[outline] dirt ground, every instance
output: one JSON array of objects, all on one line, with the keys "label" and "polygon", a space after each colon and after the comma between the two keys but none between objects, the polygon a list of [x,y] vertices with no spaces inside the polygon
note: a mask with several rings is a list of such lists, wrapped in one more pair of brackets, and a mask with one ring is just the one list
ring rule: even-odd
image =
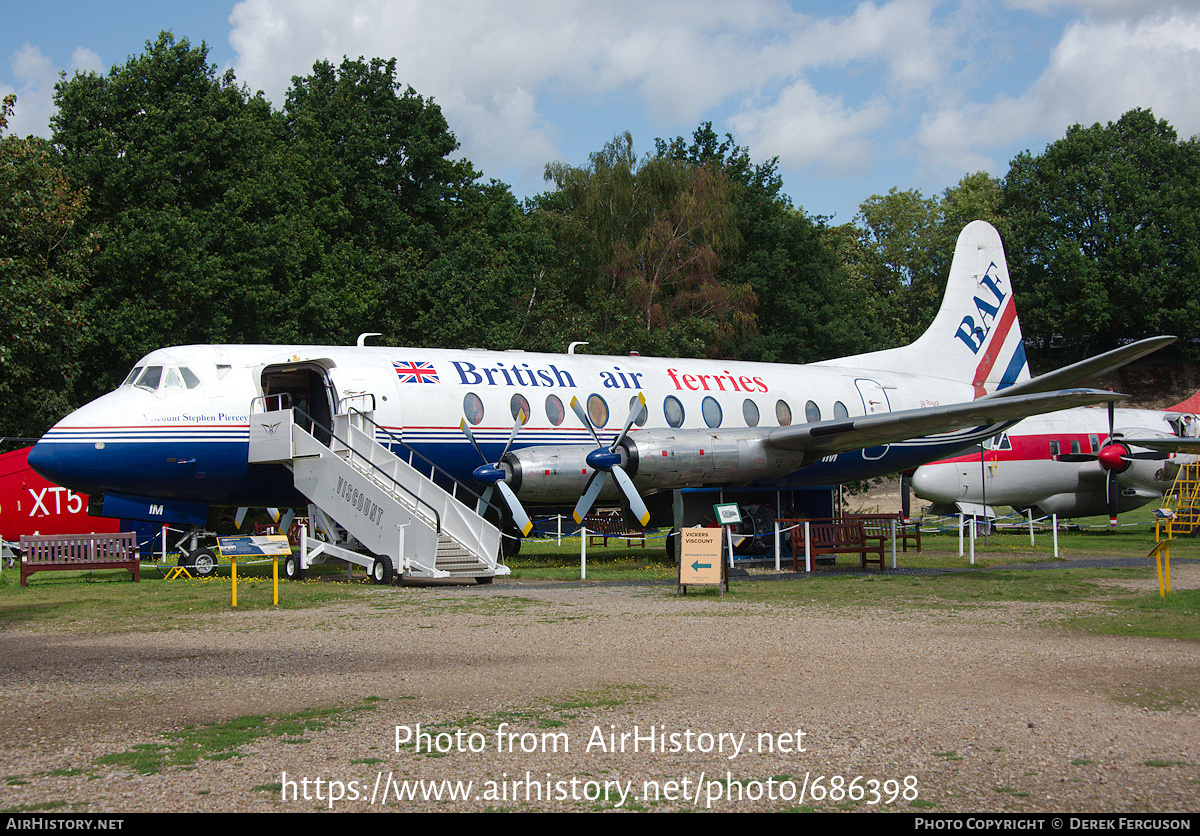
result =
[{"label": "dirt ground", "polygon": [[[490,587],[379,588],[318,609],[224,613],[197,618],[181,630],[113,635],[6,629],[0,659],[0,767],[6,777],[4,809],[62,812],[400,810],[772,810],[1085,812],[1200,811],[1200,642],[1094,636],[1060,627],[1070,606],[1025,604],[931,609],[761,605],[733,595],[676,597],[670,585],[546,583],[499,580]],[[209,748],[195,764],[171,765],[189,724],[209,724],[247,715],[266,715],[251,725],[277,731],[235,745],[222,755]],[[318,708],[339,709],[320,726],[281,732],[280,717]],[[142,775],[133,764],[104,756],[163,752],[167,763]],[[1200,587],[1200,566],[1181,564],[1171,578],[1176,589]]]}]

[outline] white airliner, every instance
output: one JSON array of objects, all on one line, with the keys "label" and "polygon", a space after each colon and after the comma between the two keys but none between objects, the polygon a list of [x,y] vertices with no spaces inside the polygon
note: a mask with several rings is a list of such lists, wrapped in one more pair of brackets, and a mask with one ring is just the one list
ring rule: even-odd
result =
[{"label": "white airliner", "polygon": [[[572,506],[581,517],[598,498],[623,499],[643,525],[651,516],[643,497],[649,499],[657,520],[670,524],[672,489],[710,485],[826,485],[913,468],[978,443],[1030,415],[1122,398],[1109,392],[1064,389],[1145,355],[1175,338],[1155,338],[1031,380],[1000,238],[994,227],[977,220],[959,236],[942,308],[926,333],[909,346],[802,366],[694,359],[359,346],[197,345],[158,349],[140,360],[120,387],[66,416],[35,445],[28,463],[49,480],[102,501],[104,515],[204,526],[210,506],[319,506],[349,529],[347,503],[378,527],[377,545],[398,569],[435,571],[414,552],[415,526],[380,508],[360,477],[310,474],[310,462],[329,458],[331,445],[346,459],[374,457],[349,437],[346,415],[372,440],[421,468],[418,454],[439,468],[431,478],[445,489],[454,479],[480,490],[496,485],[504,498],[502,527],[529,530],[523,503]],[[457,511],[445,504],[430,512],[425,487],[413,484],[389,492],[416,499],[440,537]],[[371,463],[367,482],[391,481],[398,465]],[[256,444],[282,438],[284,446],[256,452]]]},{"label": "white airliner", "polygon": [[1029,418],[966,453],[919,467],[910,480],[916,495],[933,503],[934,512],[995,516],[994,508],[1005,505],[1019,510],[1033,509],[1038,516],[1083,517],[1109,514],[1113,523],[1118,512],[1129,511],[1161,498],[1173,485],[1181,465],[1200,454],[1199,422],[1190,405],[1196,397],[1163,411],[1124,409],[1080,408]]}]

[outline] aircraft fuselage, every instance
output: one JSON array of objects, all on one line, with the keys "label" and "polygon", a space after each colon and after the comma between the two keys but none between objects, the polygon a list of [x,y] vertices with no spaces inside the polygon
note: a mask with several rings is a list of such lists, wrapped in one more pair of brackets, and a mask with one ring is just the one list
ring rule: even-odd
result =
[{"label": "aircraft fuselage", "polygon": [[[290,402],[314,416],[338,407],[373,408],[374,420],[392,435],[378,438],[386,444],[398,438],[464,482],[482,462],[458,426],[464,416],[488,458],[498,458],[521,408],[528,416],[513,449],[555,446],[592,450],[595,441],[569,408],[572,396],[584,404],[603,441],[616,437],[639,391],[647,397],[648,417],[630,432],[713,429],[713,439],[755,429],[968,401],[973,397],[971,385],[908,374],[824,364],[805,366],[644,357],[608,357],[376,347],[194,346],[155,350],[138,363],[138,369],[161,369],[154,389],[133,373],[123,386],[81,408],[51,430],[30,455],[31,464],[52,479],[83,493],[148,495],[214,505],[289,505],[300,501],[284,468],[247,464],[249,413],[268,409],[267,396],[289,388]],[[801,469],[790,467],[777,475],[796,485],[821,485],[866,478],[912,466],[964,447],[994,428],[840,454]],[[187,369],[193,386],[179,373],[177,385],[165,385],[173,370]]]}]

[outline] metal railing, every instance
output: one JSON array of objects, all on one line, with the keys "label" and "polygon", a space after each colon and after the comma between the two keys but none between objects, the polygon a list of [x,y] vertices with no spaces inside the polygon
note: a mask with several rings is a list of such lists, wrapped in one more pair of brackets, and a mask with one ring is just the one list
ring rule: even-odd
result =
[{"label": "metal railing", "polygon": [[[450,494],[457,500],[459,489],[475,499],[477,509],[485,507],[495,510],[503,518],[504,509],[490,501],[485,501],[479,493],[395,435],[392,431],[376,422],[360,410],[351,407],[346,414],[356,414],[367,424],[386,435],[392,447],[399,446],[407,455],[407,464],[420,472],[422,468],[418,468],[413,459],[420,460],[423,466],[428,468],[428,478],[436,483],[435,474],[451,484]],[[397,455],[395,449],[391,449],[392,455]]]},{"label": "metal railing", "polygon": [[[361,459],[388,482],[410,496],[418,504],[428,508],[432,514],[437,533],[441,534],[441,514],[435,507],[402,484],[394,477],[374,462],[365,454],[355,449],[349,441],[335,434],[333,430],[317,421],[298,407],[292,407],[292,411],[300,415],[315,428],[319,428],[327,434],[331,441],[335,440],[345,447],[348,452]],[[329,442],[324,443],[329,447]]]}]

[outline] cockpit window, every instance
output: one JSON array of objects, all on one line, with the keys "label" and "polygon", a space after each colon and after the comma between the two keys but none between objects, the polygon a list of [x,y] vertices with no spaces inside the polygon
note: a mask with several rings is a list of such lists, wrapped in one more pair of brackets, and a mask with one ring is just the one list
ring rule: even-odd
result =
[{"label": "cockpit window", "polygon": [[136,385],[152,390],[156,390],[161,382],[163,367],[159,366],[147,366],[137,381]]},{"label": "cockpit window", "polygon": [[160,388],[169,389],[195,389],[201,385],[201,381],[198,376],[187,367],[139,366],[133,369],[127,377],[122,385],[131,384],[153,391]]}]

